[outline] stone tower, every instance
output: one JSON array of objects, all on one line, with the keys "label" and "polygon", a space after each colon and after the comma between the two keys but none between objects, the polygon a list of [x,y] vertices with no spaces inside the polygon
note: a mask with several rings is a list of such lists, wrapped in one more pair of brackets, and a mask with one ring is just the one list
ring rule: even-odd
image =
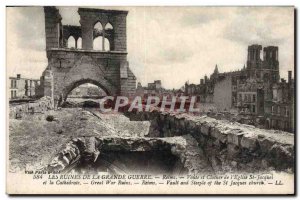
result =
[{"label": "stone tower", "polygon": [[[62,25],[61,21],[62,19],[57,8],[53,7],[44,7],[45,18],[46,46],[48,65],[41,78],[41,84],[44,89],[44,96],[54,96],[54,100],[58,101],[58,105],[64,102],[71,91],[78,86],[85,83],[90,83],[98,86],[105,91],[107,95],[117,95],[130,96],[134,95],[136,87],[136,79],[129,67],[129,63],[127,58],[126,18],[129,11],[79,8],[78,12],[80,16],[80,22],[81,26]],[[94,45],[97,38],[101,38],[103,48],[99,50],[94,49]],[[75,43],[74,47],[68,47],[69,37],[75,38]],[[47,92],[49,88],[49,84],[53,86],[52,93]],[[77,43],[80,39],[82,42],[81,49]],[[100,30],[95,28],[96,24],[100,26]],[[46,83],[52,80],[53,84]],[[109,44],[104,48],[105,43]],[[53,77],[49,78],[50,73]]]},{"label": "stone tower", "polygon": [[255,44],[248,47],[248,52],[247,65],[246,69],[248,78],[251,78],[256,79],[259,81],[268,82],[272,83],[273,82],[278,82],[279,78],[279,72],[278,51],[278,47],[272,46],[264,47],[263,50],[263,61],[261,58],[261,54],[262,46],[260,45]]},{"label": "stone tower", "polygon": [[273,82],[278,82],[280,78],[279,74],[279,70],[278,51],[278,47],[276,46],[269,46],[263,48],[263,62],[262,66],[264,70],[263,75],[262,75],[265,82],[268,79],[272,81]]},{"label": "stone tower", "polygon": [[62,18],[60,14],[58,9],[54,7],[44,7],[45,18],[45,22],[46,50],[48,50],[52,48],[59,48],[60,46],[61,37],[62,33],[62,26],[61,22]]}]

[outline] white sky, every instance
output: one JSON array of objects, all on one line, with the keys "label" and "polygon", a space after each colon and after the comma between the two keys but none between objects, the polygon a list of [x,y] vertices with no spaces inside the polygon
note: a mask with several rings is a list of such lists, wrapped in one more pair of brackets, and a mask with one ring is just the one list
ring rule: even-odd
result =
[{"label": "white sky", "polygon": [[[294,71],[294,9],[289,7],[183,7],[114,7],[113,9],[129,10],[127,21],[127,32],[128,60],[131,68],[140,82],[145,85],[149,82],[160,79],[165,88],[179,88],[187,81],[198,84],[205,74],[210,75],[217,63],[220,72],[236,70],[242,68],[246,62],[247,50],[248,45],[256,43],[266,46],[271,45],[279,46],[279,61],[281,77],[286,78],[288,69]],[[8,76],[14,76],[19,73],[26,77],[39,78],[47,64],[45,48],[45,34],[44,15],[42,7],[13,7],[7,9],[7,70]],[[58,7],[63,19],[63,24],[79,25],[79,16],[77,12],[78,7]],[[112,9],[112,7],[100,7],[102,8]]]}]

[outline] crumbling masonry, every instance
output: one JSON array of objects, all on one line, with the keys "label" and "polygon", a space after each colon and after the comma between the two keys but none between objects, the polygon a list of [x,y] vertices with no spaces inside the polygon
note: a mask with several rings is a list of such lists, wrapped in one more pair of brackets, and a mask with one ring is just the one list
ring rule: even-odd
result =
[{"label": "crumbling masonry", "polygon": [[[58,9],[54,7],[44,7],[45,18],[46,48],[48,61],[48,65],[41,77],[41,83],[43,90],[43,96],[50,96],[58,106],[66,100],[67,96],[73,89],[82,84],[87,83],[91,83],[100,87],[109,95],[119,95],[130,96],[134,94],[136,85],[136,80],[135,76],[131,71],[128,65],[127,57],[126,34],[126,23],[127,11],[79,8],[78,12],[80,16],[80,22],[81,26],[64,26],[61,22],[62,19]],[[93,50],[93,42],[96,37],[101,37],[104,48],[104,41],[109,41],[109,49]],[[72,36],[75,40],[75,48],[67,48],[67,39]],[[82,37],[82,49],[77,49],[77,42]],[[100,23],[103,29],[95,29],[95,25]],[[105,28],[109,24],[109,28]]]}]

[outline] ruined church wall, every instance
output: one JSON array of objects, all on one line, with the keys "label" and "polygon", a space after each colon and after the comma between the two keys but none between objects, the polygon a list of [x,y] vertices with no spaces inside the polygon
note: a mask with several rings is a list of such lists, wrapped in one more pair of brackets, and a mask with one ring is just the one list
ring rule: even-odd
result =
[{"label": "ruined church wall", "polygon": [[230,122],[225,120],[218,120],[205,116],[193,116],[185,114],[176,114],[165,112],[163,113],[156,110],[149,112],[128,112],[124,114],[134,121],[139,121],[150,120],[151,122],[149,137],[169,137],[190,134],[198,141],[199,145],[204,151],[212,166],[215,172],[228,171],[243,171],[247,172],[276,170],[281,171],[294,171],[294,135],[287,132],[271,130],[260,129],[253,126]]},{"label": "ruined church wall", "polygon": [[126,20],[127,12],[125,11],[109,11],[101,10],[101,12],[98,10],[80,8],[78,12],[79,12],[80,17],[80,21],[82,29],[82,44],[83,49],[89,49],[89,50],[93,49],[93,33],[94,25],[98,22],[99,22],[103,25],[102,26],[104,30],[106,24],[108,23],[112,24],[113,28],[113,34],[114,32],[113,39],[114,37],[113,44],[113,50],[118,51],[126,51],[127,49],[126,24]]},{"label": "ruined church wall", "polygon": [[59,94],[64,93],[64,95],[68,95],[65,92],[75,83],[79,81],[90,80],[95,81],[95,83],[101,84],[102,88],[110,93],[111,96],[117,94],[120,89],[120,63],[126,61],[126,53],[97,52],[95,51],[78,50],[74,51],[70,50],[64,50],[58,49],[54,50],[48,51],[48,57],[50,61],[50,67],[53,73],[54,81],[54,94]]}]

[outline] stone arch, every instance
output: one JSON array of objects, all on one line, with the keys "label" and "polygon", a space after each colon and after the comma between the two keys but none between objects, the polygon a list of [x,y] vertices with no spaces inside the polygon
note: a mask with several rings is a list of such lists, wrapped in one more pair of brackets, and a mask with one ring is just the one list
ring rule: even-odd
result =
[{"label": "stone arch", "polygon": [[76,40],[74,36],[70,35],[68,38],[67,43],[67,47],[70,48],[76,48],[77,44],[76,46]]},{"label": "stone arch", "polygon": [[105,44],[104,42],[105,49],[106,51],[110,51],[114,50],[114,28],[113,23],[112,23],[108,21],[105,26],[104,28],[105,34]]},{"label": "stone arch", "polygon": [[105,91],[107,95],[115,95],[118,91],[118,87],[110,78],[106,76],[104,67],[100,64],[95,62],[90,56],[82,56],[67,73],[65,73],[61,80],[57,79],[56,83],[55,92],[58,96],[54,97],[58,101],[58,105],[64,103],[68,95],[73,89],[82,84],[86,83],[90,83],[95,85],[99,87]]},{"label": "stone arch", "polygon": [[83,84],[89,83],[97,86],[103,90],[104,90],[107,95],[111,95],[112,91],[111,91],[106,87],[103,85],[105,84],[100,81],[87,78],[88,79],[81,79],[73,82],[68,85],[64,88],[63,95],[63,102],[65,102],[67,98],[67,97],[72,90],[79,86]]},{"label": "stone arch", "polygon": [[99,20],[95,22],[93,26],[94,29],[98,31],[102,31],[103,30],[103,26],[101,22]]},{"label": "stone arch", "polygon": [[105,25],[105,30],[113,30],[114,29],[112,24],[109,22]]},{"label": "stone arch", "polygon": [[112,49],[113,37],[113,33],[114,29],[113,25],[109,22],[104,23],[103,21],[99,21],[99,20],[95,22],[93,28],[93,49],[96,50],[107,51],[111,51]]}]

